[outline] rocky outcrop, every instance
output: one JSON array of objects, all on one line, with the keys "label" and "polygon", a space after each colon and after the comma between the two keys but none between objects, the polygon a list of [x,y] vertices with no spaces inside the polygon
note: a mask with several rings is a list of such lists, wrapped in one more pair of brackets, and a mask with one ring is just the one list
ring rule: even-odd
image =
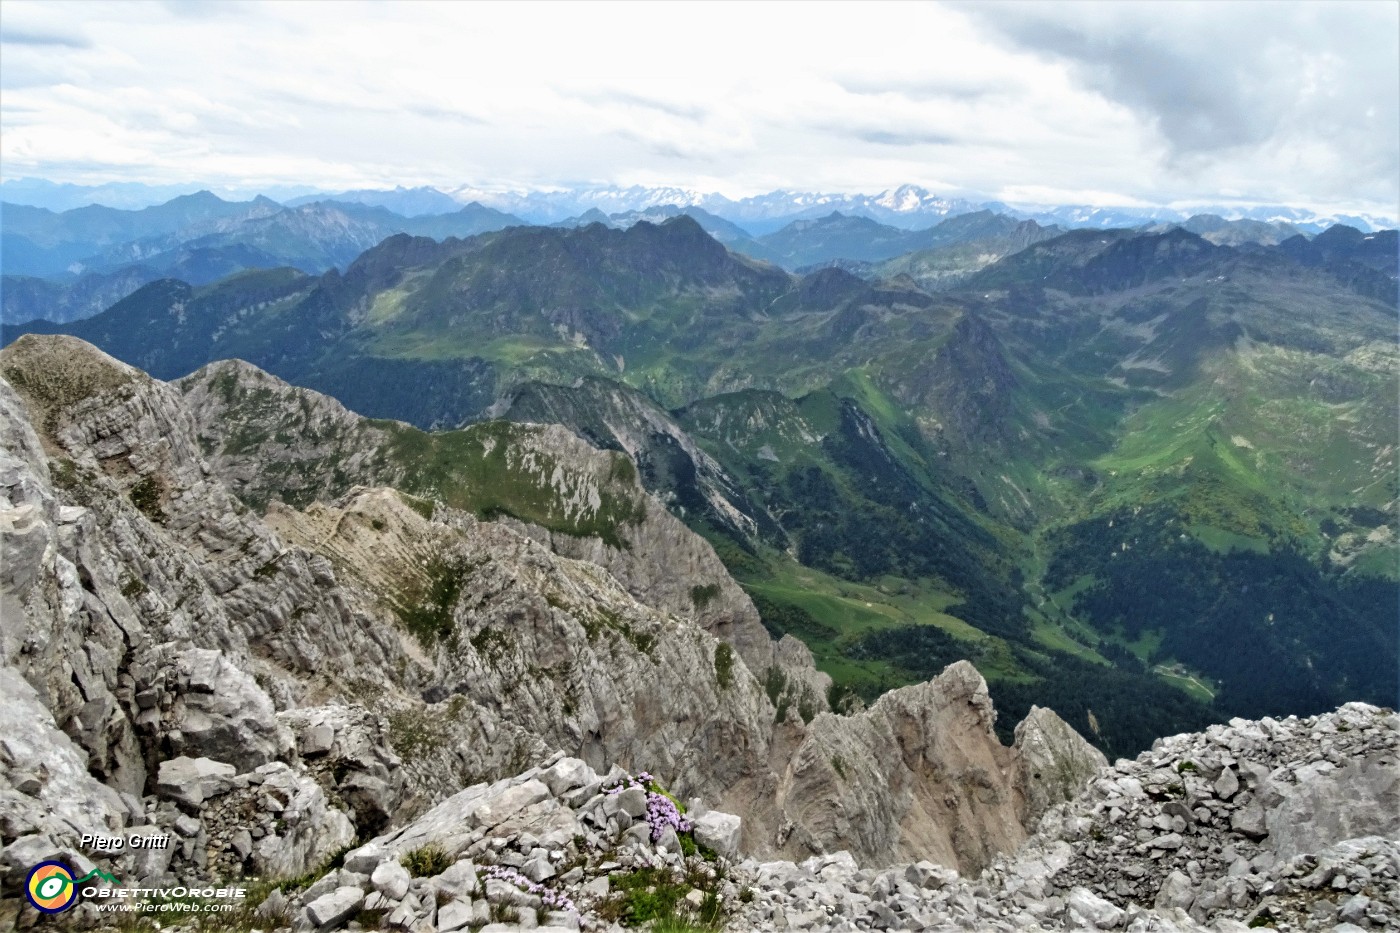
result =
[{"label": "rocky outcrop", "polygon": [[[657,916],[744,933],[877,930],[978,931],[1122,930],[1137,933],[1233,933],[1250,929],[1362,931],[1392,929],[1400,908],[1400,819],[1379,773],[1395,769],[1400,720],[1392,711],[1351,703],[1334,713],[1303,720],[1243,722],[1165,740],[1133,762],[1120,761],[1074,800],[1054,806],[1025,847],[979,874],[964,874],[926,859],[870,868],[845,851],[814,855],[801,861],[758,861],[735,849],[743,817],[707,809],[699,799],[677,807],[654,777],[614,768],[605,774],[559,752],[517,775],[460,790],[421,815],[345,852],[339,867],[315,872],[242,907],[247,925],[282,930],[374,928],[442,933],[593,930],[617,933]],[[1287,802],[1305,797],[1324,803],[1334,817],[1312,833],[1313,851],[1282,855],[1297,839],[1270,842],[1298,812]],[[1265,834],[1233,825],[1230,814],[1258,802]],[[1204,814],[1187,822],[1181,811],[1188,801]],[[1376,835],[1337,839],[1351,830],[1376,830]],[[269,764],[262,793],[280,772]]]},{"label": "rocky outcrop", "polygon": [[773,713],[760,683],[739,659],[724,682],[715,665],[718,642],[684,619],[656,612],[636,600],[598,565],[563,558],[512,528],[442,509],[429,521],[392,490],[358,490],[333,505],[312,505],[304,513],[274,504],[266,519],[284,540],[325,553],[342,583],[379,596],[383,606],[406,621],[423,696],[447,714],[448,729],[427,728],[410,768],[429,782],[434,774],[457,774],[459,786],[473,775],[507,773],[513,763],[542,749],[564,748],[595,767],[649,765],[676,778],[679,791],[719,798],[740,788],[752,795],[768,778],[768,739]]},{"label": "rocky outcrop", "polygon": [[[562,555],[605,567],[640,603],[693,620],[714,636],[733,645],[751,670],[761,675],[777,664],[797,692],[803,687],[815,709],[824,709],[830,681],[796,650],[778,652],[747,595],[735,584],[707,541],[694,534],[640,486],[636,470],[619,468],[616,454],[596,449],[570,430],[551,424],[523,426],[512,440],[519,473],[529,472],[532,464],[548,464],[548,476],[520,476],[523,484],[541,486],[544,494],[597,507],[610,492],[631,504],[631,514],[615,536],[586,535],[551,529],[506,513],[498,517]],[[421,465],[399,455],[405,438],[421,436],[414,429],[365,420],[326,395],[290,385],[243,361],[213,363],[177,383],[194,415],[201,444],[216,475],[250,505],[263,510],[273,499],[300,507],[339,498],[355,486],[392,486],[412,494],[441,499],[443,493],[421,478]],[[644,439],[658,432],[680,444],[686,456],[701,464],[715,509],[734,510],[718,491],[723,472],[667,416],[625,387],[593,379],[587,397],[600,412],[598,430],[640,462],[648,449]],[[531,390],[552,403],[541,411],[582,417],[574,407],[559,408],[574,390],[540,386]],[[501,482],[501,477],[469,474],[461,464],[460,482],[468,486]],[[735,511],[736,520],[752,521]]]},{"label": "rocky outcrop", "polygon": [[[4,388],[5,432],[18,456],[6,454],[6,661],[30,681],[98,777],[136,799],[155,786],[157,761],[182,756],[231,764],[241,776],[273,761],[296,761],[291,727],[312,724],[274,715],[310,703],[372,696],[391,719],[386,738],[394,750],[417,752],[406,773],[423,777],[409,788],[386,788],[388,764],[352,754],[357,780],[332,789],[362,802],[356,813],[374,825],[406,805],[420,808],[476,778],[510,773],[551,747],[566,747],[600,765],[644,759],[676,775],[685,791],[772,796],[767,747],[773,707],[740,656],[718,673],[718,644],[689,620],[640,603],[601,567],[560,557],[518,531],[447,510],[431,521],[389,489],[357,493],[339,508],[315,505],[306,514],[277,505],[266,523],[234,500],[200,457],[191,418],[178,393],[72,339],[26,337],[3,352],[3,371],[24,399]],[[29,428],[30,411],[39,412],[44,435]]]},{"label": "rocky outcrop", "polygon": [[315,501],[330,501],[344,494],[351,485],[394,485],[403,479],[402,471],[378,454],[391,438],[390,431],[348,410],[331,396],[292,386],[243,360],[225,360],[212,363],[175,382],[193,418],[201,448],[214,474],[245,503],[261,511],[272,498],[301,507]]},{"label": "rocky outcrop", "polygon": [[[1229,725],[1164,739],[1133,762],[1121,761],[1094,781],[1072,804],[1052,810],[1014,862],[997,867],[989,875],[1017,885],[1030,878],[1025,896],[1045,898],[1079,886],[1122,908],[1134,904],[1184,911],[1195,921],[1276,919],[1304,929],[1331,928],[1344,900],[1368,890],[1387,893],[1378,908],[1386,918],[1400,917],[1399,848],[1363,840],[1400,834],[1400,715],[1354,702],[1331,714],[1303,719],[1232,720]],[[1337,865],[1348,859],[1379,860],[1390,876],[1361,868],[1333,868],[1328,879],[1311,875],[1325,860]],[[1347,880],[1333,886],[1338,872]]]},{"label": "rocky outcrop", "polygon": [[814,719],[783,776],[778,795],[790,849],[821,853],[847,848],[864,864],[881,865],[924,858],[968,872],[982,869],[998,854],[1015,850],[1048,806],[1073,796],[1107,761],[1052,712],[1040,709],[1017,729],[1017,744],[1008,750],[995,740],[992,729],[995,716],[985,682],[970,662],[957,662],[929,683],[888,692],[866,711],[847,717],[825,714]]}]

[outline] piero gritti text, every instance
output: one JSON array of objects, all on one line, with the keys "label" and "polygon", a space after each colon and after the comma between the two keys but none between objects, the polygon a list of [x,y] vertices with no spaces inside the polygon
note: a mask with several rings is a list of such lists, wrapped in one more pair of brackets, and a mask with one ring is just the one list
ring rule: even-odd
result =
[{"label": "piero gritti text", "polygon": [[96,834],[84,834],[80,836],[79,846],[89,851],[109,853],[130,850],[163,850],[169,848],[171,837],[169,833],[157,833],[146,835],[134,835],[129,836]]}]

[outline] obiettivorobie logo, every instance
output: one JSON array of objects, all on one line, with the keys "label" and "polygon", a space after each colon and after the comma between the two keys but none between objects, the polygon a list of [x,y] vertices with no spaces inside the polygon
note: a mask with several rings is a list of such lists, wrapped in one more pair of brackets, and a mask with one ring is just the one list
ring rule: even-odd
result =
[{"label": "obiettivorobie logo", "polygon": [[247,888],[232,886],[221,887],[204,885],[164,887],[123,887],[117,877],[100,868],[95,868],[80,876],[65,862],[49,860],[37,864],[30,870],[26,880],[25,895],[30,904],[41,913],[58,914],[73,908],[81,898],[97,905],[98,911],[167,912],[194,912],[213,913],[235,910],[235,901],[247,898]]},{"label": "obiettivorobie logo", "polygon": [[117,878],[97,867],[80,877],[75,877],[73,869],[64,863],[56,861],[45,861],[36,865],[30,870],[26,882],[25,894],[31,905],[41,912],[55,914],[69,909],[78,901],[78,886],[93,879],[98,879],[114,885],[119,883]]}]

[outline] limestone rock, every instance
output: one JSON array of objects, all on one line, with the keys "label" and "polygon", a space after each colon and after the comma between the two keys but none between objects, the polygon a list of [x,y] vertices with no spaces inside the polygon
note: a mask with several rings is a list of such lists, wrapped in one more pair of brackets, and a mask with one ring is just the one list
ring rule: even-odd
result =
[{"label": "limestone rock", "polygon": [[319,930],[328,930],[340,924],[352,916],[364,905],[364,893],[360,888],[347,885],[338,888],[316,899],[307,906],[307,915],[313,925]]},{"label": "limestone rock", "polygon": [[175,801],[188,809],[196,810],[203,801],[227,792],[232,789],[236,770],[233,765],[206,758],[192,758],[181,756],[160,763],[156,786],[157,792]]},{"label": "limestone rock", "polygon": [[408,871],[397,861],[390,859],[382,862],[374,870],[371,876],[371,881],[376,890],[380,892],[390,899],[396,901],[402,900],[408,891],[411,877]]},{"label": "limestone rock", "polygon": [[866,711],[847,717],[818,715],[795,753],[779,787],[779,802],[791,830],[790,843],[822,851],[848,847],[857,858],[878,864],[923,857],[970,873],[988,864],[997,854],[1014,850],[1046,807],[1059,800],[1102,767],[1103,758],[1050,711],[1038,710],[1020,731],[1016,749],[1002,747],[991,730],[995,715],[984,680],[971,664],[958,661],[929,683],[890,691]]},{"label": "limestone rock", "polygon": [[345,813],[331,805],[320,785],[313,779],[278,761],[258,768],[262,791],[285,802],[279,816],[280,830],[257,841],[252,854],[252,863],[257,874],[264,877],[283,878],[297,877],[317,867],[333,854],[342,850],[356,838],[355,826]]},{"label": "limestone rock", "polygon": [[1107,759],[1054,712],[1038,706],[1032,706],[1027,716],[1014,730],[1013,746],[1019,754],[1020,784],[1025,796],[1026,807],[1020,818],[1024,826],[1033,827],[1044,812],[1054,805],[1073,799],[1091,780],[1107,767]]},{"label": "limestone rock", "polygon": [[714,811],[709,811],[693,821],[693,830],[697,842],[708,847],[721,856],[731,859],[738,857],[741,832],[741,818],[735,815]]}]

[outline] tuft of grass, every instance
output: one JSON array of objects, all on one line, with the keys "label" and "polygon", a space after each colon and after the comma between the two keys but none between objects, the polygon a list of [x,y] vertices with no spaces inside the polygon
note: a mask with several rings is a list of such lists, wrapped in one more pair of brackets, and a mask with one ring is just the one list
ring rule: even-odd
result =
[{"label": "tuft of grass", "polygon": [[440,874],[453,864],[451,857],[437,844],[429,844],[406,853],[400,859],[401,865],[408,870],[411,876],[417,878],[433,877]]}]

